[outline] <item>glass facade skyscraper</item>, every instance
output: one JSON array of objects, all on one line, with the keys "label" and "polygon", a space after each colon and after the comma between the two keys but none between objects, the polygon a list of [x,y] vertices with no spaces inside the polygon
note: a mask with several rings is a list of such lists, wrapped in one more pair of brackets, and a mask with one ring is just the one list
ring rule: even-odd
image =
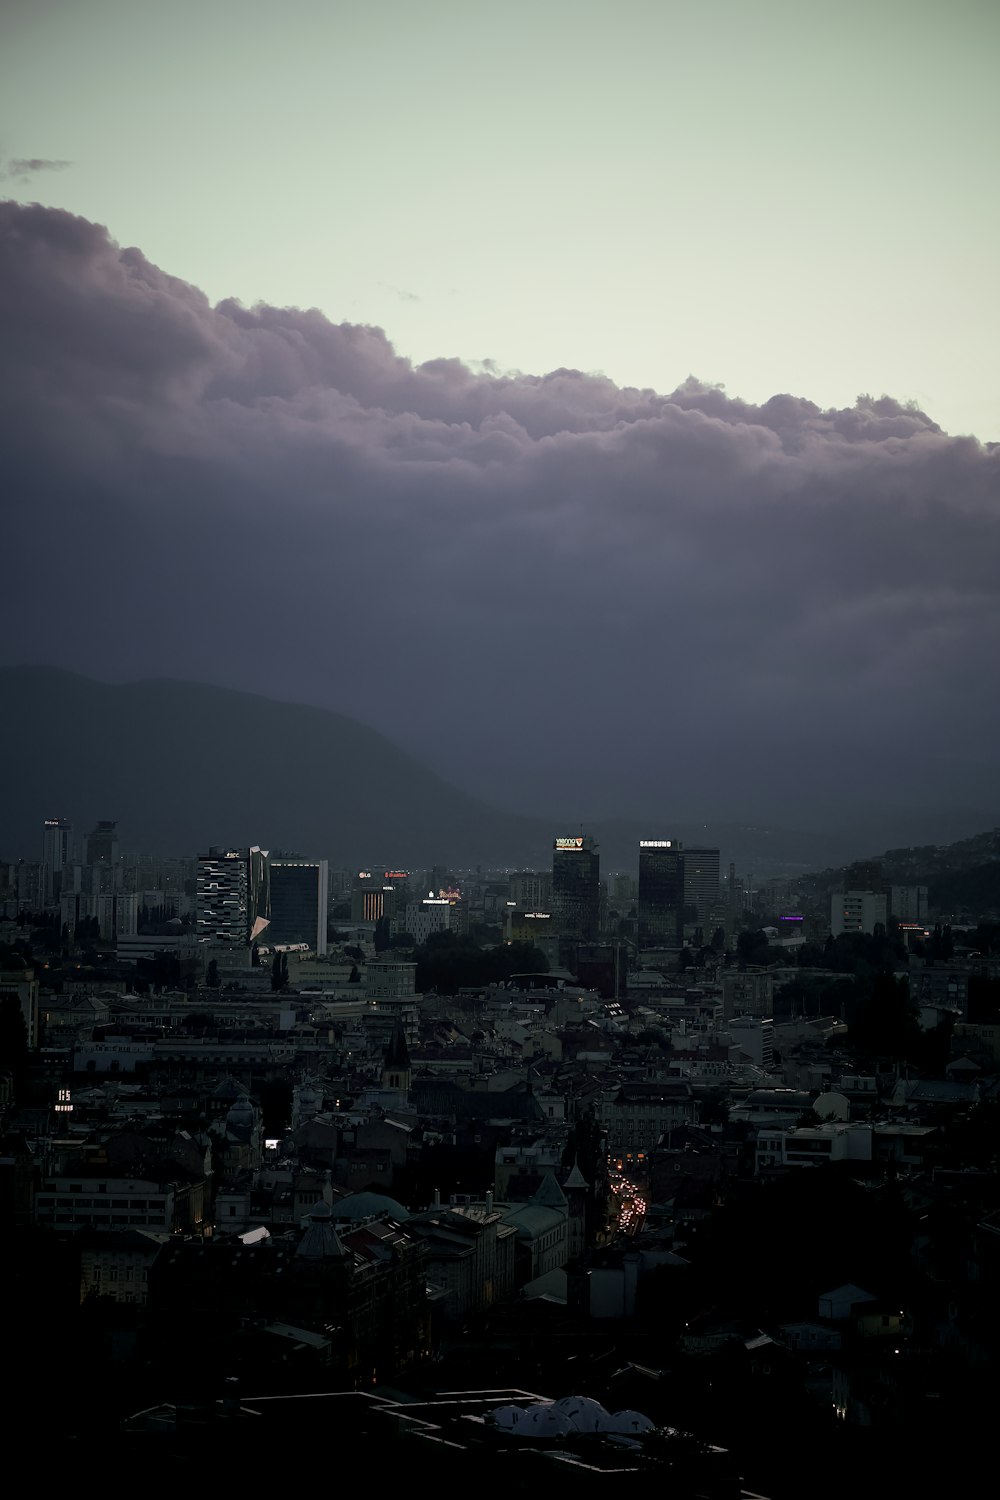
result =
[{"label": "glass facade skyscraper", "polygon": [[668,839],[640,840],[638,895],[638,937],[641,945],[681,946],[683,942],[683,925],[685,894],[685,858],[680,842]]},{"label": "glass facade skyscraper", "polygon": [[599,936],[600,920],[600,892],[599,849],[593,839],[582,834],[568,837],[556,837],[553,846],[552,905],[560,936],[571,936],[586,942],[595,942]]},{"label": "glass facade skyscraper", "polygon": [[73,862],[73,830],[71,822],[62,818],[49,818],[43,822],[42,851],[44,902],[47,907],[57,904],[61,888],[63,870]]},{"label": "glass facade skyscraper", "polygon": [[270,944],[305,943],[319,955],[327,952],[328,866],[327,860],[276,860],[270,861],[270,885],[271,919],[266,938]]},{"label": "glass facade skyscraper", "polygon": [[720,851],[716,849],[686,847],[684,851],[684,904],[696,914],[695,920],[702,925],[707,923],[712,912],[718,908],[720,901]]}]

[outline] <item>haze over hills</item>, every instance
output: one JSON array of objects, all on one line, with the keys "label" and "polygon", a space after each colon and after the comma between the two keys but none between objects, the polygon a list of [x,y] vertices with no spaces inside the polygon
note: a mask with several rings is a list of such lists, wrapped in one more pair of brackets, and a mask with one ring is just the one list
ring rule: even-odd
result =
[{"label": "haze over hills", "polygon": [[[113,686],[58,669],[26,666],[0,669],[7,730],[0,741],[0,857],[37,859],[42,818],[68,815],[82,831],[100,816],[117,819],[124,848],[150,853],[193,854],[212,844],[260,844],[328,858],[339,867],[382,859],[419,868],[434,864],[548,867],[554,833],[578,830],[579,820],[557,807],[549,818],[504,811],[450,785],[417,759],[368,727],[334,712],[197,683],[158,679]],[[762,874],[817,868],[869,852],[843,833],[804,833],[763,826],[675,821],[666,806],[645,820],[586,821],[586,829],[599,839],[604,869],[634,868],[639,837],[664,834],[722,849],[723,857]],[[988,824],[984,814],[968,814],[972,828],[954,827],[952,837]]]}]

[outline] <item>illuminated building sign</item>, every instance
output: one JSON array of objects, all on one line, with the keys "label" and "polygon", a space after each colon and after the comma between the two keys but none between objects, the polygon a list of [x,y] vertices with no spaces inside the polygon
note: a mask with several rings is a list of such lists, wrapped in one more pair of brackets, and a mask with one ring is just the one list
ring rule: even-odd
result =
[{"label": "illuminated building sign", "polygon": [[584,842],[583,836],[575,837],[557,837],[555,840],[555,846],[556,850],[564,850],[571,851],[582,850]]},{"label": "illuminated building sign", "polygon": [[640,848],[669,848],[673,847],[673,840],[640,840]]},{"label": "illuminated building sign", "polygon": [[799,914],[789,914],[779,916],[779,921],[792,922],[800,922],[804,920],[803,916]]},{"label": "illuminated building sign", "polygon": [[409,878],[409,872],[404,870],[385,870],[383,878],[396,880]]},{"label": "illuminated building sign", "polygon": [[542,919],[547,920],[551,919],[551,914],[547,912],[533,911],[535,912],[527,912],[523,914],[526,919]]}]

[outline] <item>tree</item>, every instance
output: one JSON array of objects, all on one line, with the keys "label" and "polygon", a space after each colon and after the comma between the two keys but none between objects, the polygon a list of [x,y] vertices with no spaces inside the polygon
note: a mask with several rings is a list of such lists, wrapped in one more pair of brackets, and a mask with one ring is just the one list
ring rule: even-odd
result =
[{"label": "tree", "polygon": [[750,929],[740,933],[737,938],[737,953],[740,969],[749,966],[766,966],[769,959],[769,948],[767,936],[762,929]]},{"label": "tree", "polygon": [[259,1087],[258,1092],[262,1115],[263,1130],[266,1137],[274,1138],[283,1136],[289,1129],[292,1115],[293,1093],[292,1084],[286,1079],[277,1079],[263,1082]]},{"label": "tree", "polygon": [[816,968],[823,967],[824,963],[825,949],[819,944],[812,941],[807,941],[799,947],[795,961],[799,967],[808,968]]},{"label": "tree", "polygon": [[215,1023],[213,1016],[207,1012],[192,1011],[184,1016],[182,1023],[187,1030],[202,1032],[214,1031]]},{"label": "tree", "polygon": [[728,1096],[723,1090],[711,1089],[698,1094],[698,1123],[703,1126],[727,1123],[729,1114]]},{"label": "tree", "polygon": [[471,937],[446,931],[430,935],[426,943],[415,950],[414,957],[417,963],[416,986],[418,992],[425,993],[433,989],[440,994],[455,994],[460,988],[502,983],[515,973],[544,973],[548,971],[548,963],[543,953],[529,943],[501,944],[491,948],[483,948]]},{"label": "tree", "polygon": [[219,988],[221,983],[217,959],[213,959],[209,962],[206,974],[206,985],[211,988]]},{"label": "tree", "polygon": [[995,1025],[1000,1021],[1000,979],[992,978],[985,975],[971,974],[968,981],[967,1019],[970,1023]]},{"label": "tree", "polygon": [[710,944],[712,951],[717,952],[724,952],[726,945],[725,929],[721,926],[717,926],[713,932]]},{"label": "tree", "polygon": [[908,980],[884,973],[874,975],[869,995],[855,1003],[848,1024],[848,1042],[852,1049],[872,1058],[887,1058],[894,1061],[917,1060],[921,1050],[921,1037],[916,1005],[911,1001]]},{"label": "tree", "polygon": [[932,962],[940,961],[947,962],[952,959],[954,952],[954,944],[951,924],[936,923],[931,938],[925,949],[925,955]]},{"label": "tree", "polygon": [[980,921],[977,928],[973,941],[978,951],[984,955],[1000,951],[1000,922],[990,921]]}]

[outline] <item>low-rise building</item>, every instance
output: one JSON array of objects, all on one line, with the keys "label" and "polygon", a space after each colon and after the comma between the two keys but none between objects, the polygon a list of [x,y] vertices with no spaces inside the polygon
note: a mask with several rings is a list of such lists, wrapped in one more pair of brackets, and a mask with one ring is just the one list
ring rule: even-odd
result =
[{"label": "low-rise building", "polygon": [[443,1292],[442,1311],[448,1321],[458,1321],[472,1312],[483,1311],[512,1294],[515,1280],[516,1228],[504,1221],[503,1213],[488,1202],[482,1205],[435,1206],[426,1212],[407,1219],[407,1232],[421,1240],[425,1246],[428,1281]]},{"label": "low-rise building", "polygon": [[104,1297],[123,1304],[146,1304],[149,1272],[160,1247],[167,1239],[167,1233],[135,1228],[101,1232],[93,1230],[85,1231],[80,1244],[81,1284],[81,1302],[90,1297]]},{"label": "low-rise building", "polygon": [[601,1119],[607,1134],[608,1149],[612,1160],[624,1165],[647,1159],[662,1137],[679,1125],[693,1123],[696,1117],[697,1105],[690,1084],[682,1081],[658,1082],[628,1082],[602,1104]]},{"label": "low-rise building", "polygon": [[158,1175],[154,1177],[117,1175],[99,1167],[83,1166],[63,1174],[46,1175],[35,1197],[35,1223],[59,1229],[89,1226],[99,1230],[142,1229],[167,1234],[203,1227],[207,1208],[205,1179],[195,1182]]}]

